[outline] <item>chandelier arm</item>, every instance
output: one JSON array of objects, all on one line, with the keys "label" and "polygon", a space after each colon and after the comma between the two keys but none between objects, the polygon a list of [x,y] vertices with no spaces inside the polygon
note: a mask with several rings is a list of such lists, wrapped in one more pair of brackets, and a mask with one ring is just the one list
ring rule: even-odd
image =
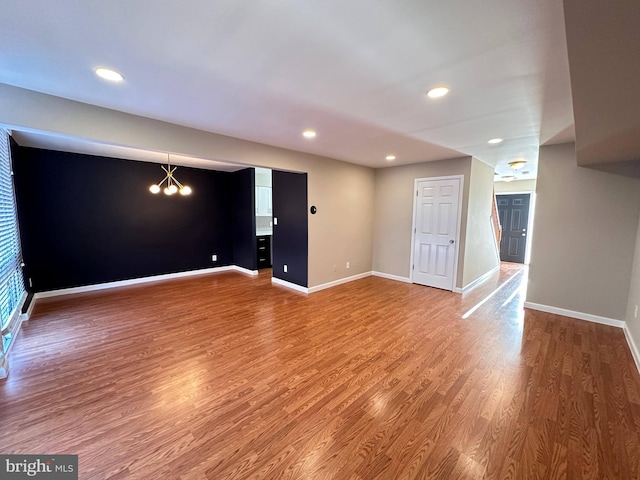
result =
[{"label": "chandelier arm", "polygon": [[157,185],[160,186],[166,181],[169,177],[167,174]]}]

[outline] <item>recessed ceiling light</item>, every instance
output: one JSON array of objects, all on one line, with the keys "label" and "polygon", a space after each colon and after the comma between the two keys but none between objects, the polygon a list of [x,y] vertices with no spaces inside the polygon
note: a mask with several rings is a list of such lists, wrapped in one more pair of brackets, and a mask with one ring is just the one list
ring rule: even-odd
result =
[{"label": "recessed ceiling light", "polygon": [[392,161],[396,159],[396,156],[394,155],[388,155],[385,157],[387,161]]},{"label": "recessed ceiling light", "polygon": [[449,88],[442,86],[438,87],[437,87],[430,89],[427,93],[427,95],[431,98],[436,98],[444,96],[449,92]]},{"label": "recessed ceiling light", "polygon": [[95,71],[96,74],[102,78],[110,81],[119,82],[124,79],[123,75],[116,71],[110,69],[102,68],[97,68]]},{"label": "recessed ceiling light", "polygon": [[302,134],[304,137],[309,139],[317,137],[316,136],[316,132],[312,130],[305,130]]},{"label": "recessed ceiling light", "polygon": [[504,140],[501,138],[493,138],[488,141],[489,144],[498,144],[502,142]]}]

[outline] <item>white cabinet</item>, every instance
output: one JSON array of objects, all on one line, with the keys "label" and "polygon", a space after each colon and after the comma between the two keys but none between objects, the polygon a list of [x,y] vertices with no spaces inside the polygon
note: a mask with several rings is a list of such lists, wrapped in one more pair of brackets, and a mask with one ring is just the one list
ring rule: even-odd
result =
[{"label": "white cabinet", "polygon": [[270,187],[256,186],[256,216],[272,216],[272,200],[271,189]]}]

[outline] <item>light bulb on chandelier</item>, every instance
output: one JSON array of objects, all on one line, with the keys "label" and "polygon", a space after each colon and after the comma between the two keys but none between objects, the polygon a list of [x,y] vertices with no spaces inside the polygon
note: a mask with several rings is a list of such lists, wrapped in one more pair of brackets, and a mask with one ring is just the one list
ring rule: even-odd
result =
[{"label": "light bulb on chandelier", "polygon": [[[192,189],[188,186],[181,183],[174,177],[174,173],[177,167],[170,167],[170,158],[167,154],[167,167],[161,166],[166,175],[159,183],[153,184],[149,187],[149,191],[153,194],[158,194],[161,190],[168,196],[173,195],[179,191],[180,195],[187,196],[192,193]],[[166,182],[166,186],[163,190],[161,186]]]}]

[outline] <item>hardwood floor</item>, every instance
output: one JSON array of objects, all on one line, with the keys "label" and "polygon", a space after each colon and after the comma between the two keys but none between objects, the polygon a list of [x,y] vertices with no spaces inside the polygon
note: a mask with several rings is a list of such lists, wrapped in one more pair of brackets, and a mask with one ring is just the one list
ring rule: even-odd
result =
[{"label": "hardwood floor", "polygon": [[[640,478],[640,379],[620,329],[522,309],[524,270],[520,265],[504,264],[497,278],[463,296],[439,290],[371,277],[305,296],[271,284],[268,270],[254,278],[231,272],[129,288],[39,301],[31,320],[24,325],[10,356],[10,376],[0,384],[0,453],[79,453],[80,479],[231,479],[260,478],[315,479],[519,479]],[[473,311],[498,286],[503,287]]]}]

